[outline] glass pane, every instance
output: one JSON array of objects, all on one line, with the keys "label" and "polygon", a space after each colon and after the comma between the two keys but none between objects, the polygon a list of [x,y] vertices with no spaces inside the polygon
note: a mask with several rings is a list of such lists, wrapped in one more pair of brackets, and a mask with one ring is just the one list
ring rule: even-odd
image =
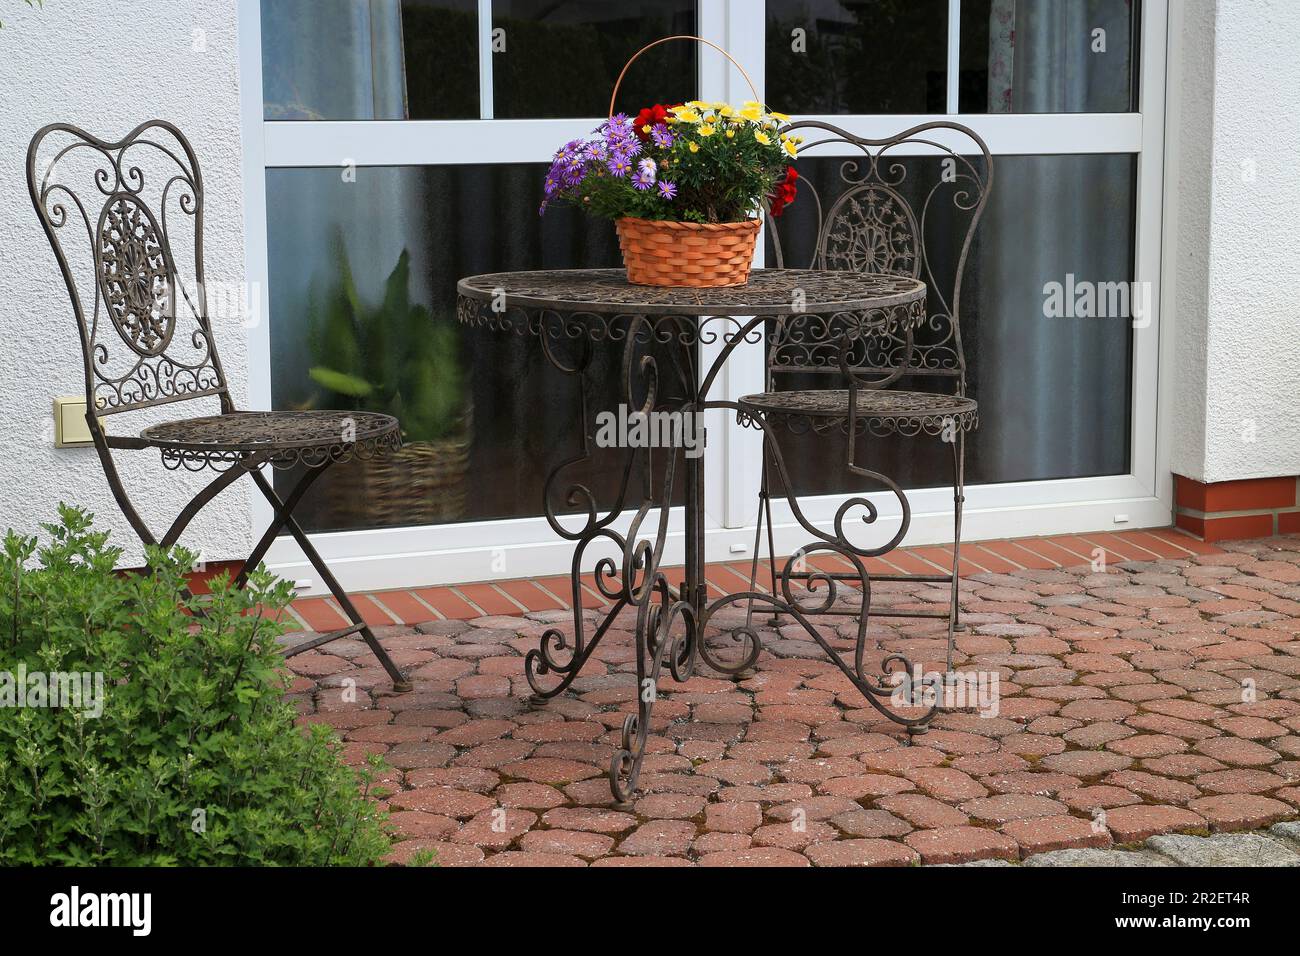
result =
[{"label": "glass pane", "polygon": [[947,0],[766,0],[766,98],[771,108],[793,114],[946,113]]},{"label": "glass pane", "polygon": [[[1132,341],[1130,316],[1086,317],[1083,305],[1052,315],[1054,284],[1071,303],[1089,286],[1101,294],[1101,283],[1127,283],[1133,279],[1136,172],[1135,157],[1121,155],[997,156],[995,185],[971,248],[960,305],[969,394],[979,402],[980,426],[967,437],[966,478],[970,484],[1128,474]],[[951,483],[951,451],[938,438],[868,438],[858,459],[912,489]],[[842,437],[782,435],[782,447],[798,493],[815,494],[861,490],[846,470]],[[782,218],[781,235],[786,264],[808,266],[813,254],[816,228],[815,203],[797,201]],[[842,192],[840,158],[800,156],[800,175],[816,188],[824,206]],[[930,230],[928,254],[935,273],[950,288],[961,234]],[[923,187],[938,181],[937,158],[905,158],[904,199],[916,206]],[[777,388],[840,388],[839,376],[776,375]],[[952,379],[920,378],[900,382],[898,387],[951,392]],[[776,261],[770,244],[767,262]],[[935,312],[933,286],[929,311]]]},{"label": "glass pane", "polygon": [[[622,0],[618,3],[595,3],[581,0],[493,0],[494,42],[505,45],[493,58],[494,116],[501,118],[561,118],[606,116],[615,81],[630,57],[643,46],[664,36],[696,34],[696,4],[691,0]],[[697,43],[677,41],[651,49],[634,63],[624,79],[616,109],[631,113],[655,103],[675,104],[697,97]]]},{"label": "glass pane", "polygon": [[477,0],[262,0],[261,17],[265,120],[377,120],[475,118],[479,116],[477,14]]},{"label": "glass pane", "polygon": [[1137,109],[1136,56],[1138,29],[1138,5],[1136,0],[964,0],[961,9],[961,25],[959,109],[965,113],[1127,112]]},{"label": "glass pane", "polygon": [[480,115],[478,29],[477,3],[473,0],[401,0],[402,37],[408,104],[408,118],[422,120],[476,118]]},{"label": "glass pane", "polygon": [[[407,448],[384,463],[350,463],[332,468],[307,495],[300,513],[310,531],[532,516],[542,513],[542,483],[551,468],[579,447],[578,384],[549,366],[535,337],[460,326],[454,318],[456,280],[467,275],[503,270],[619,265],[614,227],[563,207],[537,215],[545,166],[520,164],[447,167],[366,167],[349,183],[333,168],[272,169],[267,172],[268,240],[271,319],[272,402],[275,408],[358,408],[392,413],[402,421]],[[620,351],[597,345],[584,385],[593,411],[618,405]],[[619,449],[598,450],[592,463],[575,466],[571,476],[589,485],[602,506],[609,507],[623,461]]]}]

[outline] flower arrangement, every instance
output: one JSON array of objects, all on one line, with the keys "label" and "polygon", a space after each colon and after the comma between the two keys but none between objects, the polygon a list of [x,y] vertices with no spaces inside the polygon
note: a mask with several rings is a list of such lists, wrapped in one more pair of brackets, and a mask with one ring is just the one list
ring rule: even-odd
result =
[{"label": "flower arrangement", "polygon": [[764,206],[776,217],[795,199],[798,177],[792,165],[802,138],[780,129],[790,118],[749,100],[739,110],[726,103],[695,101],[673,106],[653,105],[635,115],[614,114],[588,137],[568,142],[556,153],[545,180],[542,214],[551,202],[570,202],[594,215],[615,221],[630,283],[663,286],[726,286],[746,283],[760,223],[756,216]]},{"label": "flower arrangement", "polygon": [[656,105],[641,110],[635,117],[620,113],[611,117],[588,137],[568,142],[557,152],[545,179],[542,213],[550,203],[569,202],[597,216],[616,220],[624,218],[707,224],[743,222],[756,216],[765,200],[776,216],[795,198],[797,175],[792,165],[803,137],[780,131],[790,118],[749,100],[739,109],[725,103],[693,101],[675,106]]}]

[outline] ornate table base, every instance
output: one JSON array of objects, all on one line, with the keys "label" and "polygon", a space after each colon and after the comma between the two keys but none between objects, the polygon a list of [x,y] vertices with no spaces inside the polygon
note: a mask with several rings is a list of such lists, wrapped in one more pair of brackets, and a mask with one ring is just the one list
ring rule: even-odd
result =
[{"label": "ornate table base", "polygon": [[[851,498],[838,509],[832,534],[821,531],[805,518],[793,494],[786,494],[794,516],[814,539],[784,562],[774,593],[754,589],[729,594],[709,602],[704,578],[703,459],[685,459],[686,541],[684,580],[674,587],[662,569],[679,454],[668,453],[660,486],[655,487],[651,452],[641,448],[629,454],[617,503],[602,517],[588,488],[576,483],[563,498],[570,508],[586,506],[587,521],[580,531],[565,530],[550,504],[561,473],[589,456],[585,441],[582,453],[556,466],[546,482],[547,516],[556,532],[576,542],[569,580],[574,617],[572,636],[557,627],[548,628],[524,660],[534,703],[543,703],[568,689],[624,609],[635,608],[636,712],[627,715],[609,773],[611,790],[619,804],[629,804],[636,791],[661,677],[666,669],[677,683],[690,679],[699,660],[714,672],[735,677],[751,670],[762,650],[762,640],[748,613],[745,623],[720,628],[742,645],[739,659],[723,661],[711,653],[705,640],[716,614],[732,606],[763,606],[798,623],[874,708],[913,735],[924,733],[938,706],[933,687],[912,685],[915,668],[906,655],[887,654],[874,675],[867,670],[868,626],[871,609],[871,579],[862,557],[884,553],[896,546],[907,524],[885,546],[864,552],[850,544],[843,528],[850,511],[859,507],[867,524],[877,520],[877,508],[866,498]],[[622,558],[601,557],[594,562],[594,585],[611,603],[589,636],[582,606],[582,579],[589,547],[604,538],[613,544]],[[851,662],[820,634],[811,618],[825,614],[850,615],[858,619]],[[610,527],[623,512],[631,477],[640,470],[646,491],[624,535]],[[680,415],[725,408],[744,416],[736,402],[700,401],[698,397],[669,406]],[[803,569],[809,555],[835,554],[854,569],[848,573]],[[790,488],[777,442],[766,441],[769,468]],[[865,473],[890,488],[908,514],[907,496],[884,475]],[[854,584],[857,599],[846,607],[840,603],[841,583]],[[569,367],[556,365],[571,374],[581,374],[586,362]],[[922,712],[904,716],[887,703]],[[752,419],[746,423],[768,430],[774,426]],[[805,595],[795,593],[795,582],[803,584]],[[549,675],[559,676],[556,683],[543,680]]]},{"label": "ornate table base", "polygon": [[[709,389],[737,345],[764,341],[764,318],[789,311],[792,291],[803,293],[809,312],[834,314],[838,334],[851,341],[924,322],[924,284],[911,279],[816,272],[753,272],[749,285],[720,291],[630,288],[621,273],[599,270],[582,273],[535,273],[478,277],[460,281],[460,321],[538,337],[552,367],[579,380],[591,364],[594,341],[621,344],[624,407],[636,415],[666,414],[699,422],[706,411],[722,409],[765,431],[765,468],[782,480],[794,517],[812,541],[784,563],[774,594],[754,588],[709,601],[704,575],[704,461],[680,448],[627,447],[617,496],[604,512],[587,486],[565,476],[593,457],[585,389],[576,389],[582,433],[578,450],[552,470],[544,485],[544,514],[555,533],[575,544],[570,576],[573,630],[549,627],[525,658],[525,673],[538,704],[569,689],[616,620],[629,609],[635,610],[636,709],[626,717],[609,772],[612,794],[621,804],[631,800],[636,792],[660,681],[665,669],[677,683],[690,679],[699,661],[719,674],[739,676],[753,667],[763,646],[749,614],[744,623],[723,627],[741,647],[737,660],[720,660],[705,643],[714,617],[734,606],[765,606],[799,624],[876,711],[914,734],[923,732],[938,706],[905,696],[900,705],[920,713],[905,715],[887,705],[907,694],[914,668],[902,654],[885,655],[876,674],[868,673],[866,655],[872,584],[863,559],[893,549],[906,529],[907,501],[901,490],[886,477],[858,468],[856,474],[882,482],[904,508],[904,527],[883,546],[869,549],[853,546],[845,534],[846,515],[857,508],[868,525],[877,519],[877,508],[863,496],[848,500],[836,514],[833,532],[822,531],[805,518],[794,498],[770,423],[748,416],[736,402],[708,400]],[[666,577],[663,562],[679,469],[685,508],[684,578],[675,584]],[[858,618],[852,660],[848,660],[821,635],[810,618],[823,614],[850,614]],[[590,632],[583,610],[583,572],[594,565],[594,586],[610,605]],[[801,561],[818,552],[837,555],[853,569],[847,572],[803,571]],[[701,368],[699,345],[720,342],[722,347],[707,368]],[[843,581],[856,585],[856,604],[837,606]],[[615,529],[615,521],[631,510],[626,532]]]}]

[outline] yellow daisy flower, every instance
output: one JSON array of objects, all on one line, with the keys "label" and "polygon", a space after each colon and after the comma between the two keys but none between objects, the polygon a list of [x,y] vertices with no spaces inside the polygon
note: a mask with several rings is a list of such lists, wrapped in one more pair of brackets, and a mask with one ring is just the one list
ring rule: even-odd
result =
[{"label": "yellow daisy flower", "polygon": [[754,135],[755,140],[763,146],[770,145],[772,141],[770,137],[760,130],[755,130]]},{"label": "yellow daisy flower", "polygon": [[688,106],[678,106],[672,108],[671,112],[682,122],[693,123],[699,123],[701,118],[697,111]]},{"label": "yellow daisy flower", "polygon": [[735,130],[731,128],[727,129],[725,134],[727,138],[732,139],[735,135]]},{"label": "yellow daisy flower", "polygon": [[792,141],[786,140],[782,145],[787,154],[792,157],[797,157],[797,147]]},{"label": "yellow daisy flower", "polygon": [[710,123],[706,123],[700,126],[698,132],[701,137],[705,137],[713,135],[716,131],[716,127]]},{"label": "yellow daisy flower", "polygon": [[745,108],[741,110],[739,115],[743,118],[751,122],[761,122],[763,115],[761,107],[757,104],[746,104]]},{"label": "yellow daisy flower", "polygon": [[700,148],[698,143],[692,141],[688,144],[690,153],[694,153],[698,152]]},{"label": "yellow daisy flower", "polygon": [[790,116],[786,114],[774,111],[771,111],[770,116],[782,123],[790,121]]}]

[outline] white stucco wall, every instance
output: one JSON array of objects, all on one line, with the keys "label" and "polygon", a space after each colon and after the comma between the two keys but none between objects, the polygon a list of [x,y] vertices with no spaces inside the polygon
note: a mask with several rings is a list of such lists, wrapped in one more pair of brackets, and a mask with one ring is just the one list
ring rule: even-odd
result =
[{"label": "white stucco wall", "polygon": [[[244,269],[239,90],[235,4],[229,0],[49,0],[41,11],[6,1],[0,31],[0,323],[0,526],[32,532],[40,521],[53,519],[58,499],[90,507],[119,544],[132,544],[125,563],[138,565],[140,552],[108,489],[93,448],[53,448],[51,402],[55,395],[82,395],[84,388],[80,350],[67,293],[30,202],[24,178],[25,154],[31,135],[48,121],[70,121],[105,139],[117,139],[145,119],[160,117],[176,123],[191,138],[204,174],[206,198],[205,262],[209,282],[243,282]],[[156,452],[118,452],[124,482],[149,525],[160,535],[204,479],[163,470]],[[211,560],[233,559],[251,547],[250,483],[242,481],[211,504],[182,540]],[[247,383],[246,333],[237,320],[217,324],[216,339],[236,403],[242,403]],[[216,409],[212,399],[167,406],[164,417],[184,417]],[[115,415],[109,431],[130,434],[143,425],[138,416]]]},{"label": "white stucco wall", "polygon": [[1174,256],[1175,393],[1171,463],[1173,472],[1206,482],[1300,474],[1300,230],[1300,3],[1289,0],[1186,0],[1171,84],[1170,144],[1177,170],[1177,240],[1165,253]]}]

